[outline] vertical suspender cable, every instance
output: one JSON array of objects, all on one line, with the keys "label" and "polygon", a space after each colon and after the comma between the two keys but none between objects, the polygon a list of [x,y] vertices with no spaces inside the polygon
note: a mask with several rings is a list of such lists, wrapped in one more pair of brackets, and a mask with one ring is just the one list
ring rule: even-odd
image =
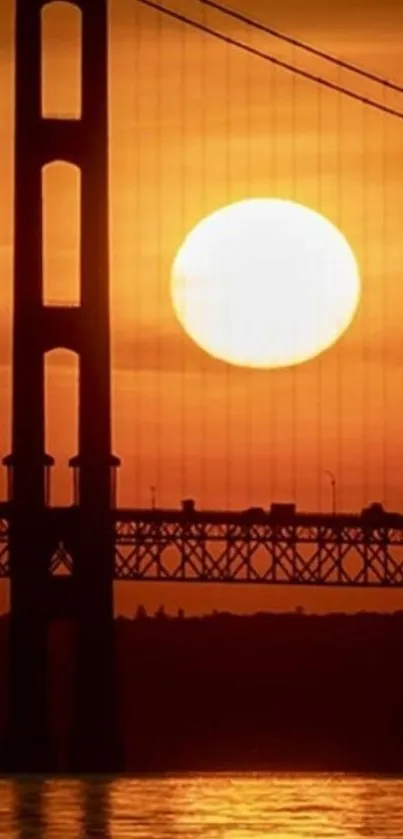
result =
[{"label": "vertical suspender cable", "polygon": [[[333,498],[332,505],[332,509],[338,509],[338,499],[336,493],[339,485],[343,486],[342,473],[341,442],[342,396],[342,382],[341,359],[340,345],[337,343],[335,348],[336,378],[335,433],[335,444],[336,448],[335,457],[335,468],[333,478],[334,484],[332,488]],[[341,153],[343,138],[343,121],[342,112],[343,104],[341,94],[337,92],[336,97],[336,208],[335,216],[338,228],[342,230],[343,203]],[[340,68],[338,70],[338,84],[341,85],[341,76],[342,72]]]},{"label": "vertical suspender cable", "polygon": [[[387,359],[386,346],[388,306],[387,302],[389,278],[386,273],[386,262],[385,258],[386,252],[385,244],[386,234],[386,120],[381,115],[381,147],[380,151],[381,185],[380,235],[380,265],[382,289],[381,304],[381,328],[383,337],[381,354],[382,358],[381,363],[382,368],[381,375],[381,439],[382,443],[381,466],[381,496],[388,508],[386,471],[387,453],[386,433],[387,429],[386,415],[387,409],[387,392],[386,369]],[[382,100],[385,104],[386,87],[382,86]]]},{"label": "vertical suspender cable", "polygon": [[[245,489],[243,494],[245,498],[245,507],[247,507],[253,494],[252,482],[253,478],[252,459],[254,454],[256,455],[252,440],[253,430],[253,390],[252,388],[253,376],[252,368],[247,368],[245,372],[245,386],[244,397],[246,401],[245,408],[246,412],[245,451],[246,462],[245,467]],[[245,116],[246,130],[245,134],[246,150],[246,194],[249,199],[251,196],[251,180],[252,176],[251,165],[251,140],[250,133],[253,122],[252,118],[251,87],[251,77],[250,70],[251,60],[249,56],[245,56]]]},{"label": "vertical suspender cable", "polygon": [[[323,499],[323,394],[323,366],[322,357],[320,353],[317,360],[318,378],[317,403],[317,421],[318,425],[317,446],[318,506],[319,511],[322,511]],[[318,140],[317,144],[318,164],[318,209],[321,214],[323,208],[323,143],[324,121],[324,93],[320,87],[318,89]]]},{"label": "vertical suspender cable", "polygon": [[[370,327],[370,306],[368,300],[364,310],[362,333],[362,407],[361,455],[362,469],[362,490],[360,502],[363,506],[368,502],[369,476],[371,472],[371,451],[369,447],[368,420],[369,403],[368,382],[368,371],[367,340]],[[361,226],[363,275],[364,281],[369,286],[368,278],[369,265],[368,254],[367,217],[367,203],[368,199],[366,182],[368,159],[367,130],[366,111],[365,107],[361,107],[361,140],[362,144],[361,151]]]},{"label": "vertical suspender cable", "polygon": [[[296,409],[297,387],[297,372],[294,364],[291,369],[291,444],[290,448],[291,462],[291,497],[296,503],[297,490],[296,471],[297,449],[297,424]],[[296,201],[297,177],[297,147],[296,140],[297,118],[297,104],[298,100],[297,91],[297,77],[292,74],[291,83],[291,194],[292,200]],[[292,48],[292,63],[296,64],[296,51],[294,45]],[[294,322],[294,329],[297,329],[297,323]],[[292,339],[295,340],[295,333]]]},{"label": "vertical suspender cable", "polygon": [[161,348],[161,323],[163,318],[162,303],[162,213],[162,111],[161,103],[163,75],[164,70],[162,63],[163,26],[164,22],[161,15],[157,15],[157,26],[156,39],[157,43],[156,72],[157,81],[156,98],[156,174],[157,181],[156,188],[156,232],[157,254],[157,316],[159,320],[159,326],[157,330],[156,365],[156,447],[155,458],[156,462],[155,477],[156,491],[160,500],[163,495],[163,472],[162,465],[161,436],[163,419],[162,412],[162,395],[161,391],[163,371],[162,366],[163,362]]},{"label": "vertical suspender cable", "polygon": [[134,118],[136,130],[136,138],[135,147],[136,151],[135,174],[135,204],[137,237],[136,250],[137,262],[135,266],[135,302],[136,308],[135,317],[136,331],[134,345],[135,349],[133,358],[135,415],[135,452],[134,457],[136,476],[136,505],[141,504],[142,482],[142,452],[143,436],[142,407],[143,407],[141,390],[136,388],[137,371],[142,362],[142,355],[139,351],[139,343],[142,339],[142,322],[141,293],[139,293],[139,275],[141,264],[141,256],[142,250],[141,246],[142,238],[139,234],[141,229],[141,205],[140,192],[141,178],[140,174],[141,170],[140,153],[141,144],[139,140],[140,115],[139,98],[139,89],[141,82],[140,46],[141,40],[141,18],[140,7],[136,3],[134,15],[135,28],[134,39],[134,69],[135,79],[134,110]]},{"label": "vertical suspender cable", "polygon": [[[225,363],[224,375],[225,379],[225,428],[224,459],[225,481],[225,506],[228,510],[230,500],[231,490],[230,486],[231,470],[230,465],[231,443],[230,389],[230,365]],[[224,123],[224,139],[225,155],[224,172],[225,186],[226,204],[229,204],[230,190],[230,171],[229,154],[230,132],[229,107],[229,48],[226,44],[224,59],[224,101],[223,105]]]},{"label": "vertical suspender cable", "polygon": [[[201,52],[201,139],[202,148],[201,171],[201,209],[202,217],[206,217],[207,209],[206,189],[207,171],[207,148],[206,144],[207,126],[207,98],[208,94],[207,77],[207,36],[202,32],[200,36]],[[200,406],[200,420],[201,426],[200,445],[201,449],[199,454],[201,461],[201,503],[205,506],[207,499],[206,488],[207,484],[206,477],[208,473],[207,459],[208,455],[207,446],[207,402],[208,396],[205,353],[201,353]],[[203,6],[202,15],[203,23],[206,24],[206,7]],[[205,306],[201,317],[205,318]]]},{"label": "vertical suspender cable", "polygon": [[[271,97],[271,104],[272,128],[270,136],[270,140],[272,151],[271,159],[272,161],[272,167],[271,180],[274,186],[274,193],[277,198],[279,183],[278,161],[279,159],[279,130],[280,122],[279,115],[281,111],[278,106],[281,99],[278,82],[279,77],[278,68],[274,65],[271,69],[272,74]],[[277,410],[275,380],[275,373],[269,376],[270,388],[269,387],[270,410],[269,455],[270,469],[270,502],[276,497],[277,489],[277,460],[278,456],[277,437]]]},{"label": "vertical suspender cable", "polygon": [[[186,71],[185,64],[185,49],[186,27],[183,27],[180,36],[180,46],[179,50],[180,62],[180,89],[179,93],[180,101],[180,162],[181,160],[179,177],[180,189],[181,236],[183,240],[185,230],[185,183],[186,179],[185,162],[185,75]],[[185,498],[187,489],[186,458],[186,402],[185,391],[186,387],[185,374],[186,360],[185,362],[186,347],[185,338],[182,332],[181,337],[181,359],[180,382],[180,430],[181,490],[182,498]]]}]

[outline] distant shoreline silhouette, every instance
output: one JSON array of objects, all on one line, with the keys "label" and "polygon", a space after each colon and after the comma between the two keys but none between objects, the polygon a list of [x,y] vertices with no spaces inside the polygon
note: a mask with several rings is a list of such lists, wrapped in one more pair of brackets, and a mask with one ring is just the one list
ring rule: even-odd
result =
[{"label": "distant shoreline silhouette", "polygon": [[[118,710],[124,742],[125,772],[153,774],[173,771],[268,770],[403,773],[403,682],[401,675],[403,644],[403,610],[392,614],[374,613],[306,615],[301,608],[293,613],[259,613],[246,617],[219,611],[202,617],[187,617],[182,609],[175,617],[167,616],[162,606],[152,617],[140,606],[132,619],[117,617],[114,622],[118,677]],[[56,623],[51,631],[49,645],[52,690],[49,697],[51,725],[58,752],[58,771],[65,772],[71,723],[74,673],[74,628],[67,622]],[[5,667],[8,615],[0,618],[0,722],[4,725],[6,701]]]}]

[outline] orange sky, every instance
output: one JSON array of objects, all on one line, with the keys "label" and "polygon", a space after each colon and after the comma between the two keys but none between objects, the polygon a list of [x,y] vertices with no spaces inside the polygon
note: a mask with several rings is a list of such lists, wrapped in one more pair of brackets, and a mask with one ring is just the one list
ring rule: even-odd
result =
[{"label": "orange sky", "polygon": [[[403,462],[401,360],[403,178],[403,122],[381,115],[172,22],[130,0],[112,0],[111,7],[111,285],[113,337],[113,413],[114,449],[124,460],[120,476],[120,504],[149,505],[151,484],[156,485],[158,504],[176,506],[182,497],[194,496],[200,506],[244,507],[293,498],[302,509],[330,509],[331,497],[326,468],[337,474],[338,508],[356,509],[377,498],[393,509],[403,509],[400,487]],[[363,285],[362,305],[352,326],[337,345],[317,359],[287,371],[249,372],[215,362],[195,347],[176,322],[170,300],[169,283],[170,265],[185,235],[201,217],[227,203],[247,197],[272,195],[295,199],[324,213],[343,230],[358,257]],[[323,3],[293,0],[268,12],[264,0],[233,0],[233,4],[271,25],[390,78],[401,80],[400,34],[403,23],[403,8],[394,3]],[[0,318],[0,452],[9,451],[12,270],[13,103],[13,1],[1,0],[0,15],[0,271],[2,286]],[[77,232],[74,173],[58,166],[48,172],[45,180],[47,248],[44,282],[48,299],[74,299]],[[75,381],[73,360],[61,352],[48,361],[48,450],[57,458],[54,480],[54,502],[70,502],[70,476],[64,465],[75,449]],[[359,603],[356,594],[244,591],[235,595],[219,588],[208,594],[178,589],[145,591],[126,590],[125,599],[211,607],[313,604],[326,608]],[[74,15],[61,7],[47,15],[45,104],[49,112],[68,113],[75,107]],[[236,36],[307,69],[398,107],[400,98],[237,25]],[[211,10],[203,12],[197,0],[171,0],[167,4],[229,32],[230,24]],[[364,602],[382,605],[378,594]]]}]

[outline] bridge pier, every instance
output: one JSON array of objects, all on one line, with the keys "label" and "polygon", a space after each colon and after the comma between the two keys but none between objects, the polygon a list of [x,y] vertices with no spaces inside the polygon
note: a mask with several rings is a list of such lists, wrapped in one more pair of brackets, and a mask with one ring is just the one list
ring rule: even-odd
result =
[{"label": "bridge pier", "polygon": [[18,616],[12,615],[10,619],[9,636],[10,659],[9,664],[9,686],[10,704],[8,724],[0,754],[0,771],[15,774],[47,773],[55,771],[56,759],[48,723],[47,704],[47,623],[38,619],[37,615],[28,614]]}]

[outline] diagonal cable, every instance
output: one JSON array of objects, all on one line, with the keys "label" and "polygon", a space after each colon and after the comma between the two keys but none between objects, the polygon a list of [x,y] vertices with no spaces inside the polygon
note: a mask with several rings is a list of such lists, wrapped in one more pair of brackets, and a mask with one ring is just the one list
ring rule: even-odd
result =
[{"label": "diagonal cable", "polygon": [[286,62],[236,39],[171,9],[167,8],[152,0],[138,0],[136,1],[167,16],[202,32],[223,42],[290,72],[323,87],[338,93],[378,111],[403,121],[403,112],[390,107],[358,94],[343,86],[339,85],[307,71],[295,67]]},{"label": "diagonal cable", "polygon": [[389,80],[363,68],[341,59],[315,47],[283,33],[234,9],[230,8],[219,3],[214,0],[198,0],[196,1],[248,26],[271,36],[276,39],[289,44],[327,62],[346,70],[368,80],[381,85],[398,93],[403,94],[403,86],[395,82]]}]

